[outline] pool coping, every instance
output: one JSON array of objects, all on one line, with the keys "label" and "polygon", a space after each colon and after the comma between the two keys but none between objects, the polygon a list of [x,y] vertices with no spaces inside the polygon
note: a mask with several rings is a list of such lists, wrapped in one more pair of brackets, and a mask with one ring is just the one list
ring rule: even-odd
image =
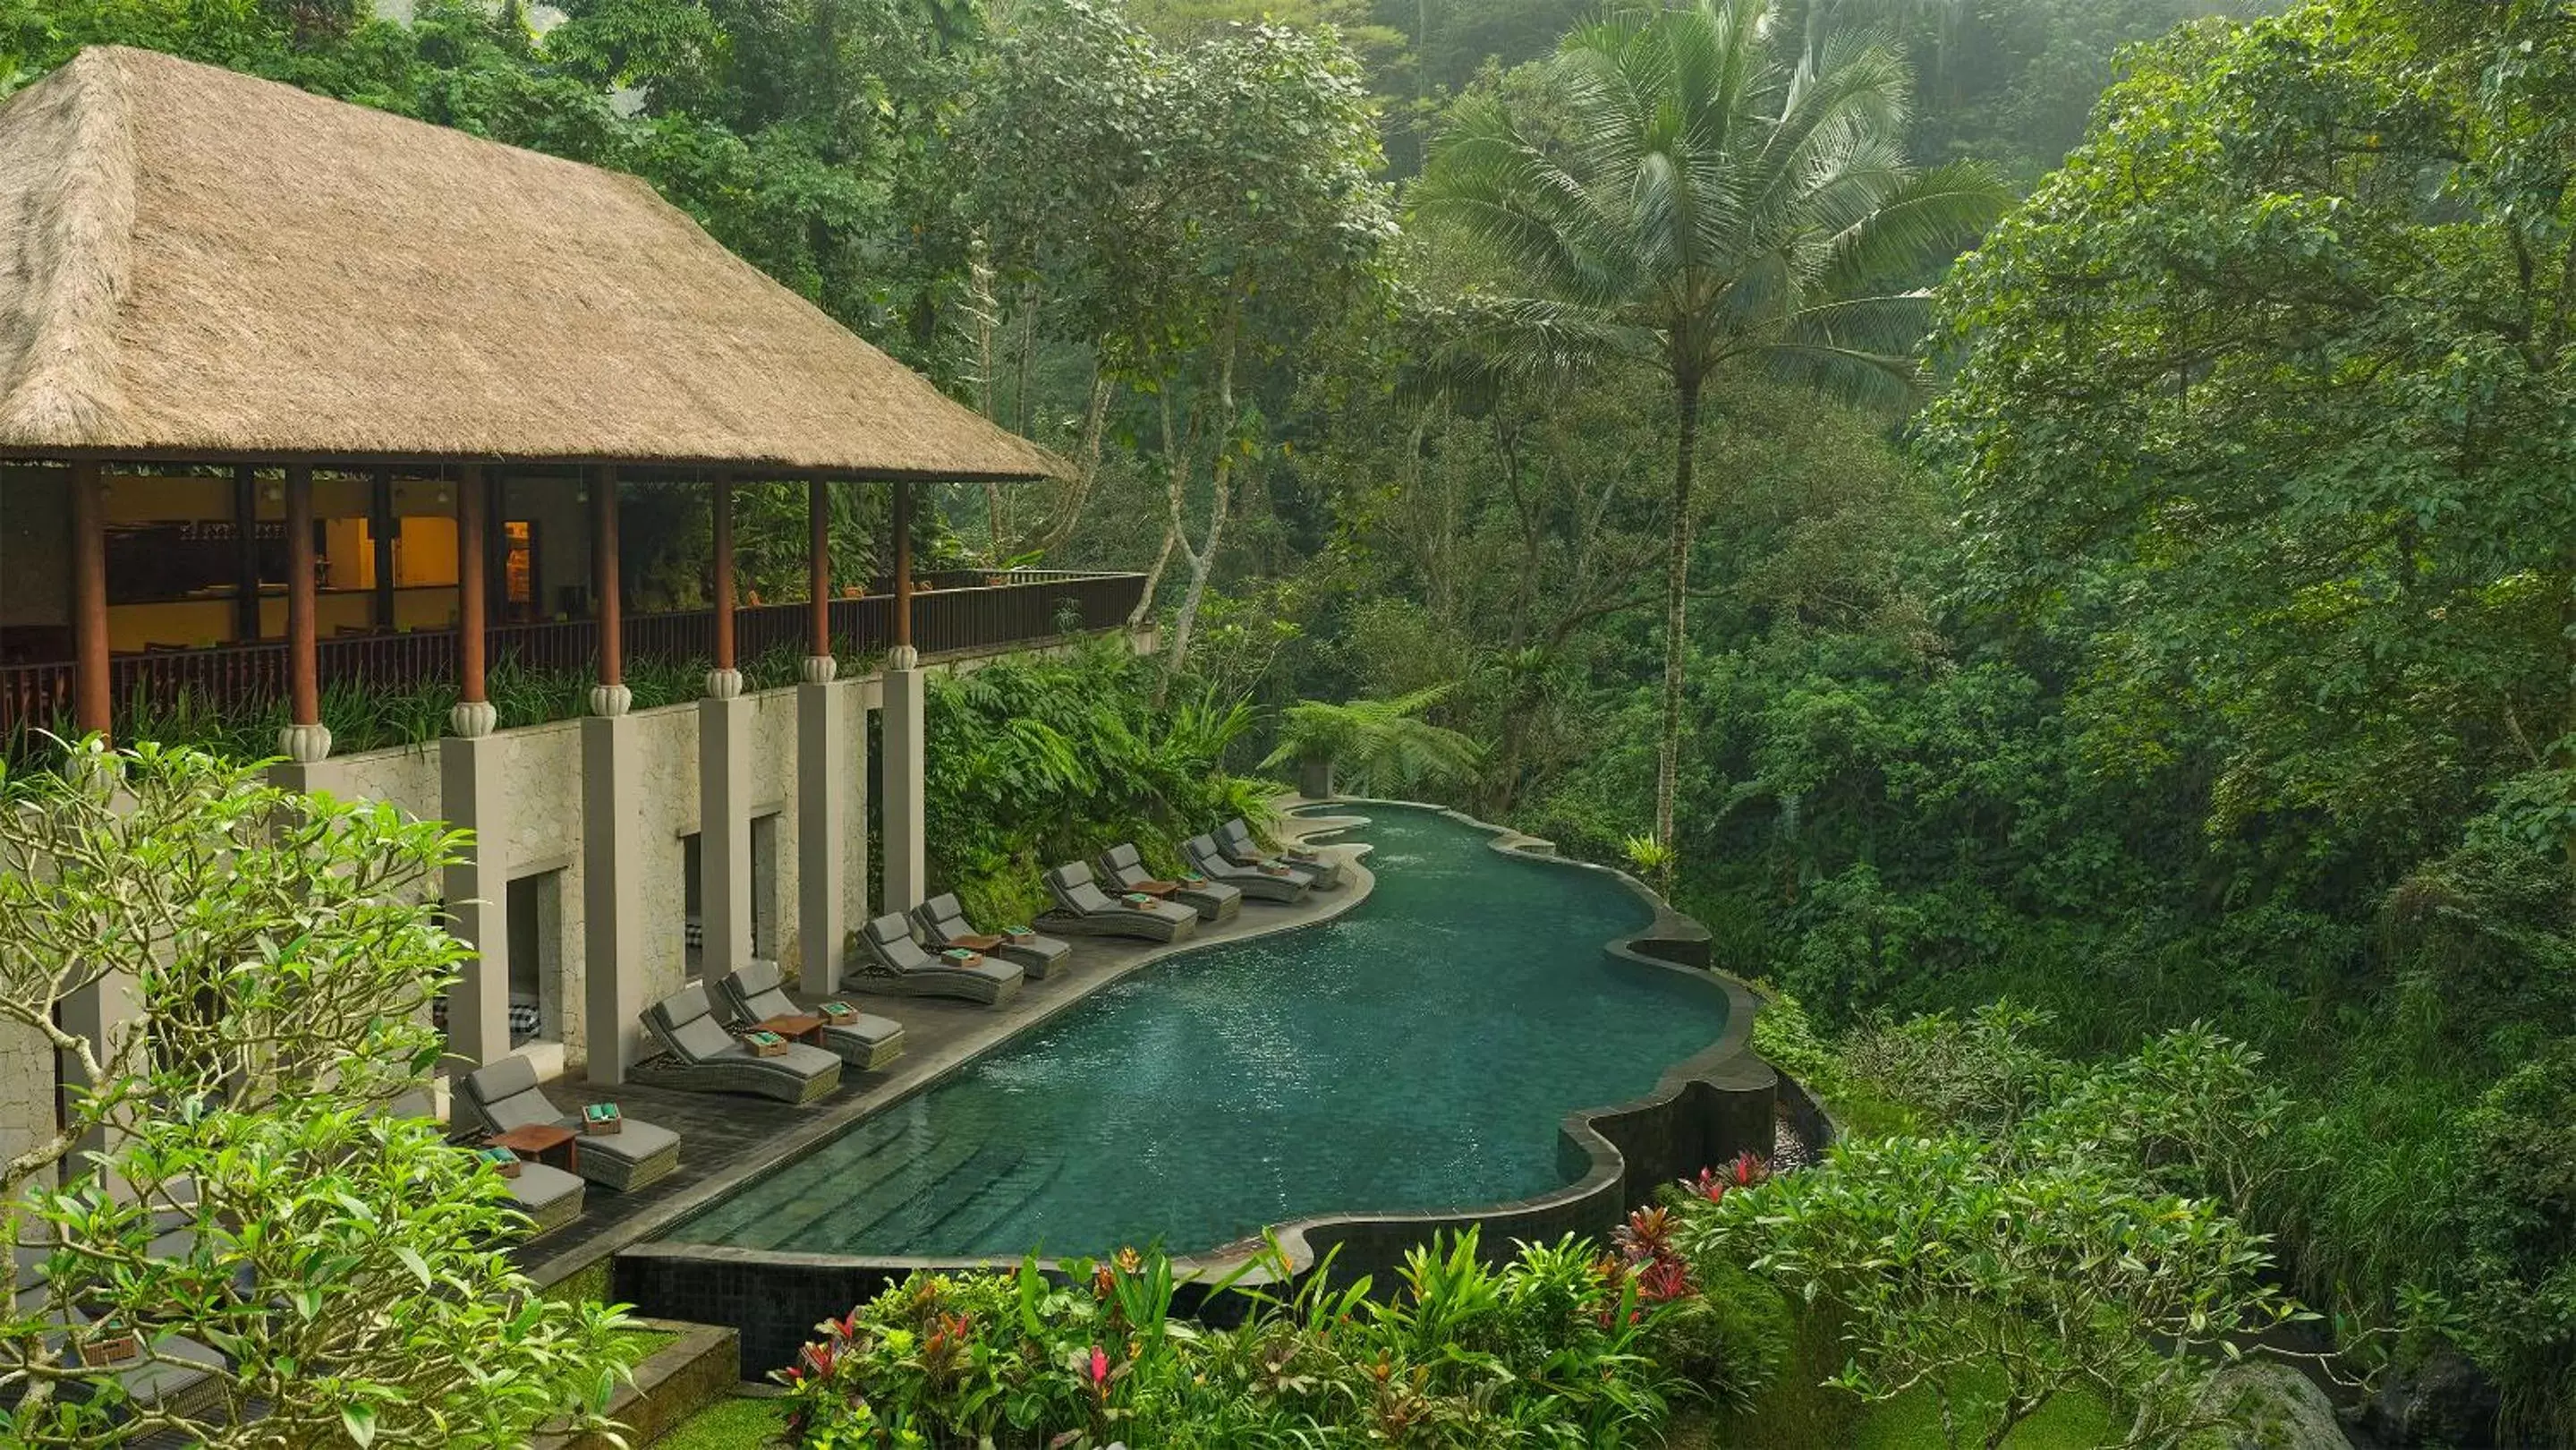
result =
[{"label": "pool coping", "polygon": [[[1308,1275],[1328,1261],[1339,1279],[1386,1272],[1401,1262],[1401,1250],[1440,1230],[1484,1229],[1489,1252],[1504,1249],[1509,1239],[1603,1232],[1658,1183],[1733,1155],[1711,1152],[1695,1164],[1676,1164],[1670,1144],[1655,1164],[1642,1143],[1619,1140],[1629,1126],[1690,1117],[1696,1128],[1683,1136],[1767,1153],[1780,1076],[1749,1049],[1760,998],[1747,985],[1709,964],[1709,932],[1627,871],[1557,855],[1554,843],[1435,804],[1377,798],[1291,796],[1277,802],[1300,840],[1338,846],[1354,876],[1347,898],[1324,914],[1278,923],[1260,936],[1324,924],[1365,900],[1375,879],[1360,863],[1368,844],[1331,839],[1366,824],[1365,815],[1303,814],[1327,807],[1424,809],[1488,833],[1487,848],[1507,856],[1607,874],[1626,886],[1652,913],[1646,926],[1603,943],[1608,956],[1705,984],[1727,1001],[1727,1025],[1706,1047],[1666,1067],[1650,1092],[1621,1102],[1569,1110],[1560,1121],[1560,1148],[1576,1171],[1572,1181],[1540,1195],[1477,1206],[1412,1212],[1352,1211],[1307,1215],[1270,1227],[1262,1239],[1244,1240],[1173,1260],[1175,1275],[1202,1286],[1227,1280],[1253,1287]],[[676,1275],[740,1284],[778,1275],[846,1288],[835,1314],[863,1296],[864,1285],[894,1281],[916,1271],[957,1272],[1014,1267],[1026,1256],[847,1255],[658,1240],[622,1245],[614,1254],[619,1297],[650,1299]],[[1087,990],[1012,1028],[894,1096],[841,1115],[800,1138],[790,1152],[662,1217],[654,1232],[666,1231],[720,1197],[808,1155],[851,1122],[910,1098],[1092,995]],[[1147,954],[1102,976],[1093,990],[1194,947],[1218,943],[1184,942]],[[776,1339],[745,1324],[747,1363],[755,1342]],[[1043,1257],[1040,1268],[1055,1272],[1063,1259]],[[1284,1257],[1284,1277],[1270,1266]]]}]

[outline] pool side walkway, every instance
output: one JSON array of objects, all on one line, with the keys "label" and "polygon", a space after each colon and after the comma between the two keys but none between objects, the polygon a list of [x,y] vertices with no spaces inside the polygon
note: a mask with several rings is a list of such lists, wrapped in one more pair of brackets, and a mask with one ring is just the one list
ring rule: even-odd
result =
[{"label": "pool side walkway", "polygon": [[[837,995],[861,1008],[904,1023],[906,1051],[885,1071],[845,1072],[841,1088],[817,1103],[793,1105],[748,1095],[684,1091],[634,1082],[601,1089],[570,1077],[547,1086],[558,1104],[570,1110],[583,1102],[614,1100],[626,1117],[671,1129],[683,1138],[678,1169],[641,1191],[621,1193],[590,1185],[580,1219],[515,1251],[519,1262],[541,1286],[555,1283],[630,1245],[650,1240],[748,1178],[812,1148],[850,1123],[924,1087],[1146,965],[1204,945],[1245,940],[1330,920],[1363,901],[1374,887],[1357,846],[1323,844],[1319,849],[1344,863],[1344,886],[1296,905],[1246,901],[1238,918],[1173,946],[1111,938],[1075,938],[1067,968],[1045,981],[1026,981],[1011,1002],[995,1008],[946,999],[886,995],[846,989]],[[1347,824],[1347,817],[1284,818],[1276,832],[1286,840]],[[797,991],[795,997],[810,1004],[818,995]]]}]

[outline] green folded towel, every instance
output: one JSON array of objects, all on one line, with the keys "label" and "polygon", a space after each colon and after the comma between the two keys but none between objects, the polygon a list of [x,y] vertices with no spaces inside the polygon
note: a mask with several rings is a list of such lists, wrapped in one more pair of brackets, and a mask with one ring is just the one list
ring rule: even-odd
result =
[{"label": "green folded towel", "polygon": [[1144,893],[1129,892],[1122,898],[1127,902],[1134,905],[1145,905],[1153,901],[1153,897]]},{"label": "green folded towel", "polygon": [[620,1120],[621,1114],[617,1105],[613,1103],[596,1103],[585,1106],[583,1116],[585,1123],[592,1124],[615,1122]]},{"label": "green folded towel", "polygon": [[979,954],[967,949],[951,947],[943,950],[941,956],[954,961],[965,962],[974,960]]},{"label": "green folded towel", "polygon": [[1001,935],[1015,938],[1035,936],[1033,929],[1027,926],[1015,925],[1001,928]]}]

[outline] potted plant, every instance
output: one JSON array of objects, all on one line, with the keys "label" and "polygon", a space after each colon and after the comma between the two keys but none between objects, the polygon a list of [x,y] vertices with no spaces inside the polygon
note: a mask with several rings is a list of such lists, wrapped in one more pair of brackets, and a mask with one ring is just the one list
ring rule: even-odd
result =
[{"label": "potted plant", "polygon": [[1472,778],[1482,761],[1482,746],[1465,735],[1419,718],[1452,687],[1442,684],[1392,699],[1361,699],[1339,704],[1308,700],[1290,707],[1284,714],[1279,743],[1261,767],[1274,770],[1293,761],[1297,766],[1300,793],[1312,799],[1331,799],[1337,791],[1337,770],[1346,769],[1361,795],[1397,796],[1427,785],[1457,784]]}]

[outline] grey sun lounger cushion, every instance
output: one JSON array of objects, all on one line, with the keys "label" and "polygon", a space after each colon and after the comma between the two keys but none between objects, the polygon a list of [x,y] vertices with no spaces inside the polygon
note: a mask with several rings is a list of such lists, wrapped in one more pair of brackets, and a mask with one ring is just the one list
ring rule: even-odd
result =
[{"label": "grey sun lounger cushion", "polygon": [[792,1103],[810,1102],[830,1093],[839,1085],[842,1061],[828,1050],[792,1042],[780,1056],[759,1056],[716,1019],[704,987],[690,986],[648,1009],[641,1017],[648,1032],[662,1047],[666,1056],[639,1066],[639,1076],[661,1080],[680,1088],[757,1094]]},{"label": "grey sun lounger cushion", "polygon": [[[758,959],[716,981],[716,993],[736,1027],[745,1028],[777,1017],[813,1014],[786,995],[777,962]],[[883,1067],[901,1055],[904,1046],[902,1025],[890,1018],[861,1012],[853,1023],[826,1023],[821,1031],[824,1047],[839,1057],[849,1069],[864,1071]]]},{"label": "grey sun lounger cushion", "polygon": [[1295,851],[1274,854],[1262,851],[1243,819],[1238,817],[1226,821],[1212,834],[1226,858],[1238,865],[1257,866],[1264,864],[1282,865],[1310,877],[1314,888],[1331,891],[1341,885],[1341,870],[1338,863],[1311,852]]},{"label": "grey sun lounger cushion", "polygon": [[[1203,872],[1192,873],[1197,879],[1178,880],[1167,898],[1193,908],[1204,922],[1215,923],[1233,919],[1240,913],[1244,893],[1235,886],[1206,877]],[[1109,888],[1123,891],[1139,889],[1140,884],[1157,879],[1142,861],[1141,854],[1133,843],[1124,843],[1102,854],[1098,862],[1101,882]]]},{"label": "grey sun lounger cushion", "polygon": [[932,947],[945,948],[961,937],[995,935],[1005,939],[987,953],[1019,966],[1030,980],[1044,980],[1067,965],[1072,949],[1068,943],[1032,931],[987,933],[978,931],[964,916],[961,904],[953,893],[941,893],[913,909],[912,918],[922,938]]},{"label": "grey sun lounger cushion", "polygon": [[[472,1127],[498,1133],[531,1126],[559,1126],[581,1132],[580,1116],[560,1110],[540,1088],[533,1064],[524,1056],[512,1055],[467,1074],[458,1085],[455,1099],[459,1118]],[[580,1133],[575,1159],[580,1177],[614,1190],[630,1191],[654,1182],[677,1168],[681,1141],[676,1132],[639,1120],[621,1117],[619,1132],[605,1135]]]},{"label": "grey sun lounger cushion", "polygon": [[993,1006],[1016,995],[1025,974],[1019,965],[981,954],[963,960],[929,951],[914,937],[911,919],[901,912],[884,914],[868,922],[860,931],[861,958],[855,965],[860,979],[854,984],[868,990],[927,996],[946,996]]},{"label": "grey sun lounger cushion", "polygon": [[1275,870],[1238,864],[1225,855],[1212,836],[1203,834],[1184,841],[1184,854],[1202,872],[1213,880],[1233,885],[1250,899],[1292,903],[1306,899],[1313,881],[1306,873],[1283,867]]},{"label": "grey sun lounger cushion", "polygon": [[577,1219],[583,1210],[584,1187],[582,1178],[547,1164],[523,1161],[515,1174],[501,1180],[508,1186],[517,1209],[533,1221],[532,1238],[545,1235]]},{"label": "grey sun lounger cushion", "polygon": [[1043,879],[1058,908],[1040,917],[1039,925],[1070,934],[1124,936],[1160,942],[1176,941],[1194,935],[1199,917],[1194,909],[1172,902],[1126,896],[1112,897],[1097,883],[1089,866],[1078,862],[1051,869]]}]

